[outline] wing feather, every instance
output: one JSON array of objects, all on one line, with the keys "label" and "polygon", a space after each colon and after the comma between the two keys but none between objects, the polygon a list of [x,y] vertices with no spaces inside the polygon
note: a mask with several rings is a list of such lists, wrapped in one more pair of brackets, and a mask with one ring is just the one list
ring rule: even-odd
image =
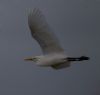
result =
[{"label": "wing feather", "polygon": [[46,21],[45,17],[44,16],[40,10],[36,8],[32,11],[31,11],[28,17],[28,21],[29,27],[31,31],[31,33],[34,39],[37,40],[37,41],[42,49],[44,54],[49,53],[59,52],[63,52],[63,50],[58,41],[58,40],[55,35],[52,31],[50,27]]},{"label": "wing feather", "polygon": [[68,63],[64,62],[66,63],[52,65],[51,67],[54,69],[60,69],[68,67],[70,67],[70,61],[69,63],[67,62]]}]

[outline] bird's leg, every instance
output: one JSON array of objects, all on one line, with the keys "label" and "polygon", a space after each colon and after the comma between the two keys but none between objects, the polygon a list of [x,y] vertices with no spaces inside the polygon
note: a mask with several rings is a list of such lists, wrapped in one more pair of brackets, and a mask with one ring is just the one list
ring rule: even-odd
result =
[{"label": "bird's leg", "polygon": [[67,57],[67,60],[70,61],[78,61],[89,60],[91,58],[84,56],[80,56],[82,57]]}]

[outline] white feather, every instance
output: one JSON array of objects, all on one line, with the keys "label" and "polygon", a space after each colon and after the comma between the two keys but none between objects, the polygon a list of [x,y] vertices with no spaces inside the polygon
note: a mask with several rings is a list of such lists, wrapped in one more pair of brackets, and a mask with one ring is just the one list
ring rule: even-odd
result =
[{"label": "white feather", "polygon": [[[42,49],[42,50],[45,55],[39,56],[34,57],[38,59],[39,59],[36,63],[37,65],[42,66],[50,66],[56,69],[64,68],[69,66],[70,62],[66,60],[65,62],[64,58],[68,57],[64,54],[64,51],[60,45],[60,44],[57,38],[53,32],[52,31],[45,18],[41,11],[38,9],[36,8],[32,11],[31,11],[28,17],[28,21],[29,27],[31,31],[32,36],[39,44]],[[29,60],[31,60],[30,57]]]},{"label": "white feather", "polygon": [[40,10],[35,8],[33,11],[31,11],[28,17],[28,22],[31,32],[32,36],[36,41],[37,39],[37,41],[41,47],[43,51],[44,54],[52,53],[59,52],[63,52],[63,50],[59,43],[58,39],[57,38],[53,32],[52,31],[46,20],[44,16]]}]

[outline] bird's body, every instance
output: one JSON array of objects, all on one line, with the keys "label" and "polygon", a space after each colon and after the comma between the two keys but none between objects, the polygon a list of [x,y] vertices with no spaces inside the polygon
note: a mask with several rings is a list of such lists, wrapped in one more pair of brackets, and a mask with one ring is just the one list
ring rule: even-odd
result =
[{"label": "bird's body", "polygon": [[58,69],[68,67],[70,66],[70,60],[69,62],[66,58],[68,57],[64,54],[62,53],[53,53],[55,54],[50,54],[38,56],[36,56],[32,58],[28,58],[25,60],[34,60],[36,64],[37,65],[43,67],[50,67],[51,66],[53,68]]},{"label": "bird's body", "polygon": [[64,59],[67,57],[67,56],[63,54],[48,54],[50,55],[46,55],[42,56],[44,55],[40,56],[39,55],[40,59],[36,64],[40,66],[50,66],[60,64],[68,61]]},{"label": "bird's body", "polygon": [[[29,60],[34,61],[37,65],[42,66],[50,66],[55,69],[59,69],[67,67],[71,66],[70,65],[71,61],[80,61],[77,59],[80,59],[80,58],[76,58],[68,57],[65,53],[58,40],[54,33],[52,31],[50,27],[46,21],[45,17],[43,15],[39,9],[35,9],[31,12],[30,13],[28,17],[28,21],[29,27],[31,31],[32,36],[39,44],[42,49],[42,50],[44,54],[44,55],[39,56],[35,56],[28,58],[24,59],[27,60]],[[83,61],[84,59],[84,57],[81,58]]]}]

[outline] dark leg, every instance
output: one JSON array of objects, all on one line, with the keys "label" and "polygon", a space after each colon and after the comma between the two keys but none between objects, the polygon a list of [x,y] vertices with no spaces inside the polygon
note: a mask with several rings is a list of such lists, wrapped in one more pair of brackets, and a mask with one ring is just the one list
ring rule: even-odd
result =
[{"label": "dark leg", "polygon": [[67,60],[70,61],[78,61],[89,60],[91,58],[84,56],[80,56],[82,57],[75,57],[77,58],[73,57],[68,57]]}]

